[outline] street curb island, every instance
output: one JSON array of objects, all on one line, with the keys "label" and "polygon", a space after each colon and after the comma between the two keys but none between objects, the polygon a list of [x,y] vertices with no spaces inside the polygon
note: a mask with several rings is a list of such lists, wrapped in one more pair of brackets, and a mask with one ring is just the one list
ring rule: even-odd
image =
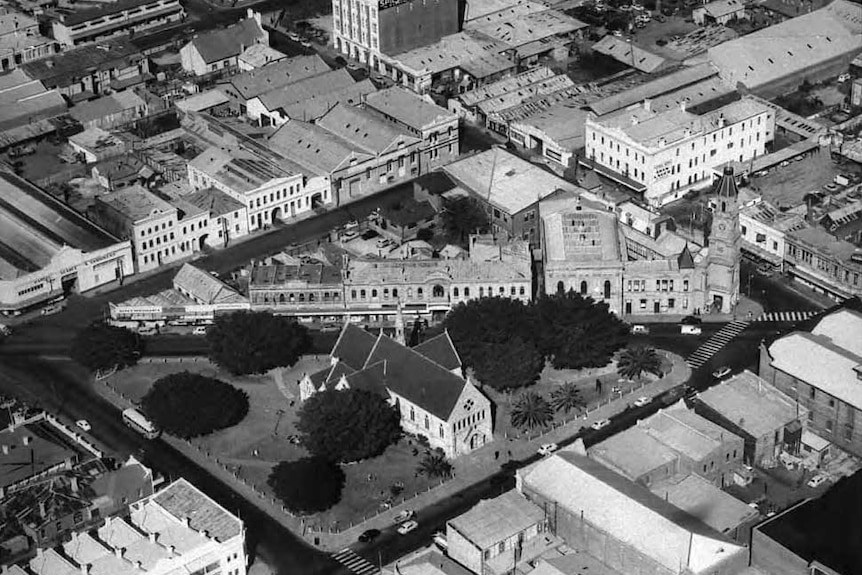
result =
[{"label": "street curb island", "polygon": [[[310,547],[329,552],[336,552],[354,543],[361,532],[371,528],[383,529],[392,526],[396,514],[406,507],[418,510],[455,494],[498,473],[502,463],[497,459],[504,446],[510,456],[503,463],[517,463],[535,455],[538,446],[543,443],[562,443],[573,437],[596,421],[621,413],[628,407],[630,397],[635,394],[653,397],[687,382],[693,372],[682,357],[660,350],[672,362],[671,371],[663,378],[643,383],[580,414],[567,421],[534,436],[530,435],[526,441],[499,438],[474,452],[453,460],[454,477],[415,495],[406,497],[401,503],[340,531],[318,531],[311,522],[292,514],[273,497],[258,489],[206,450],[193,444],[189,441],[163,434],[162,438],[185,456],[202,467],[290,531]],[[98,392],[121,410],[135,405],[130,399],[112,385],[109,377],[94,381]]]}]

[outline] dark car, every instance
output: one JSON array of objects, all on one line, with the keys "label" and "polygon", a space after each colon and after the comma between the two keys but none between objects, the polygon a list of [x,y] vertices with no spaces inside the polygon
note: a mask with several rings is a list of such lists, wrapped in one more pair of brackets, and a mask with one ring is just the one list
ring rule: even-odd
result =
[{"label": "dark car", "polygon": [[681,324],[686,325],[697,325],[702,324],[702,319],[695,316],[690,315],[685,317],[681,320]]},{"label": "dark car", "polygon": [[365,531],[358,537],[358,541],[361,542],[366,543],[371,541],[380,535],[381,531],[377,529],[370,529]]}]

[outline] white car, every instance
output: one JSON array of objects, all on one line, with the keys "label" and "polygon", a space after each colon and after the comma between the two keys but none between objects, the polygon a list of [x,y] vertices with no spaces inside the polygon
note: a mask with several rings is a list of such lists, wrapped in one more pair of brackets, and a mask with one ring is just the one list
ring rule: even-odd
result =
[{"label": "white car", "polygon": [[591,428],[595,430],[599,430],[610,425],[611,422],[610,419],[605,419],[594,422],[591,426]]},{"label": "white car", "polygon": [[83,419],[81,420],[76,421],[76,426],[82,430],[86,432],[90,432],[91,431],[91,427],[90,423],[86,420]]},{"label": "white car", "polygon": [[406,522],[411,519],[412,519],[415,513],[413,510],[404,510],[396,515],[394,519],[395,523],[400,524]]},{"label": "white car", "polygon": [[538,450],[539,455],[547,456],[558,450],[558,445],[555,443],[549,443],[547,444],[543,444]]},{"label": "white car", "polygon": [[731,373],[730,367],[724,366],[718,369],[712,373],[713,377],[717,379],[721,379],[725,377]]},{"label": "white car", "polygon": [[398,527],[397,532],[401,535],[405,535],[416,529],[418,527],[418,523],[414,520],[410,520],[403,523]]},{"label": "white car", "polygon": [[651,403],[652,399],[652,398],[647,396],[643,396],[636,399],[633,404],[634,407],[643,407]]},{"label": "white car", "polygon": [[207,332],[207,328],[204,326],[199,326],[194,328],[192,334],[196,336],[205,336]]},{"label": "white car", "polygon": [[433,541],[441,550],[446,551],[448,548],[448,543],[446,534],[438,531],[438,532],[434,533],[433,537]]},{"label": "white car", "polygon": [[828,481],[828,476],[820,474],[818,474],[808,481],[807,486],[811,488],[817,488]]}]

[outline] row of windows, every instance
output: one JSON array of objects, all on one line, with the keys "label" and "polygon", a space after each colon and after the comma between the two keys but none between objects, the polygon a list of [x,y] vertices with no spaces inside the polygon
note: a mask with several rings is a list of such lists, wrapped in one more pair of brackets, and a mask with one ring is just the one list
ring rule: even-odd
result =
[{"label": "row of windows", "polygon": [[296,193],[300,193],[301,189],[300,185],[297,184],[295,190],[293,184],[286,188],[276,190],[275,192],[270,192],[268,196],[265,194],[256,198],[255,205],[254,207],[259,208],[263,205],[264,207],[269,203],[274,203],[292,196]]},{"label": "row of windows", "polygon": [[[313,292],[281,293],[276,297],[267,293],[263,294],[263,303],[277,303],[281,304],[290,303],[314,303],[315,301],[332,302],[340,301],[340,292],[336,291],[326,291],[319,293]],[[260,296],[254,299],[260,300]]]},{"label": "row of windows", "polygon": [[485,410],[483,409],[473,413],[459,421],[455,425],[455,430],[456,432],[475,424],[485,419]]},{"label": "row of windows", "polygon": [[[364,289],[351,289],[351,300],[368,299],[368,290]],[[461,292],[466,299],[471,295],[470,287],[463,287],[463,291],[457,286],[452,287],[452,297],[461,297]],[[375,288],[370,290],[371,299],[378,298],[381,292],[383,299],[389,299],[390,295],[390,288],[383,288],[382,292]],[[440,298],[445,297],[445,288],[441,285],[435,285],[432,289],[431,297],[436,298]],[[510,296],[524,296],[526,293],[525,287],[510,286],[508,290]],[[490,296],[495,295],[494,288],[490,286],[486,288],[483,286],[478,288],[479,297]],[[423,286],[416,288],[415,295],[417,299],[423,299],[425,295]],[[498,286],[496,295],[505,296],[507,291],[505,286]],[[411,300],[414,296],[414,291],[411,286],[406,289],[407,298]],[[392,288],[391,293],[392,298],[398,298],[398,288]]]},{"label": "row of windows", "polygon": [[18,290],[18,295],[21,296],[40,290],[44,287],[44,283],[40,283],[35,285],[34,285],[19,291]]},{"label": "row of windows", "polygon": [[[602,287],[603,298],[608,299],[611,297],[612,285],[609,280],[605,280]],[[583,296],[588,295],[588,285],[586,281],[581,281],[579,287],[578,293]],[[563,281],[559,281],[557,284],[557,293],[565,293],[565,285]]]},{"label": "row of windows", "polygon": [[173,226],[174,224],[173,220],[166,222],[162,222],[161,226],[157,225],[153,227],[148,227],[146,230],[142,229],[140,231],[140,236],[145,238],[145,235],[150,235],[154,233],[158,233],[159,230],[165,230]]},{"label": "row of windows", "polygon": [[810,251],[792,244],[788,244],[788,255],[793,259],[813,267],[828,274],[837,281],[842,281],[846,284],[856,286],[860,286],[860,274],[837,264],[830,260],[817,255]]},{"label": "row of windows", "polygon": [[[655,279],[655,291],[660,292],[670,292],[674,291],[674,279]],[[646,280],[627,280],[627,292],[642,292],[646,291]],[[684,279],[682,283],[683,289],[681,290],[685,292],[689,291],[689,279]]]},{"label": "row of windows", "polygon": [[[661,309],[676,309],[676,298],[668,298],[665,303],[660,300],[653,300],[653,309],[655,313]],[[645,298],[639,300],[639,310],[647,310],[648,300]],[[687,310],[689,306],[689,301],[688,297],[684,297],[682,303],[682,309]],[[632,302],[630,300],[626,302],[626,313],[631,313]]]}]

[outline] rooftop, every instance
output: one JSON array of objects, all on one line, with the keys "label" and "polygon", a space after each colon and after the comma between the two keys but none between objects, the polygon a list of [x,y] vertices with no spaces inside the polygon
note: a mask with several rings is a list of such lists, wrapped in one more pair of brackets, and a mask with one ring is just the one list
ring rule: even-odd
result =
[{"label": "rooftop", "polygon": [[750,507],[744,502],[725,492],[708,481],[695,474],[690,474],[678,481],[672,480],[652,486],[651,491],[658,496],[703,522],[720,533],[727,533],[731,532],[742,524],[759,516],[758,511]]},{"label": "rooftop", "polygon": [[547,108],[524,118],[515,124],[529,126],[544,133],[552,143],[571,151],[577,150],[585,146],[585,125],[589,112],[582,109],[579,105],[562,102],[554,104]]},{"label": "rooftop", "polygon": [[255,43],[247,48],[239,57],[239,61],[244,63],[253,68],[260,68],[272,62],[278,61],[287,57],[287,55],[263,43]]},{"label": "rooftop", "polygon": [[821,254],[829,257],[833,257],[844,263],[861,267],[858,263],[852,261],[851,258],[857,251],[856,245],[848,241],[838,238],[822,228],[818,226],[806,225],[807,226],[789,231],[788,235],[812,248]]},{"label": "rooftop", "polygon": [[209,90],[195,94],[181,100],[174,102],[175,106],[182,111],[192,111],[197,112],[206,110],[231,101],[221,90],[214,88]]},{"label": "rooftop", "polygon": [[62,87],[73,84],[73,78],[79,78],[94,71],[124,66],[145,58],[128,39],[119,38],[106,40],[95,44],[81,46],[50,57],[37,60],[22,64],[21,68],[31,77],[40,80],[53,86]]},{"label": "rooftop", "polygon": [[637,45],[615,36],[608,34],[592,46],[592,50],[599,53],[613,58],[620,62],[645,73],[653,73],[667,62],[664,57],[646,50]]},{"label": "rooftop", "polygon": [[862,538],[862,514],[858,513],[862,506],[862,471],[858,471],[852,476],[841,480],[820,497],[808,500],[760,524],[755,528],[807,562],[817,561],[838,573],[847,574],[862,572],[862,546],[857,545]]},{"label": "rooftop", "polygon": [[458,96],[461,102],[466,106],[473,106],[477,105],[481,102],[499,97],[510,92],[516,92],[521,89],[555,76],[555,72],[546,66],[540,66],[516,75],[507,77],[502,79],[482,86]]},{"label": "rooftop", "polygon": [[70,142],[85,149],[93,151],[99,151],[111,148],[116,148],[121,149],[125,147],[123,141],[118,137],[99,127],[91,127],[69,137]]},{"label": "rooftop", "polygon": [[181,478],[168,486],[152,497],[152,502],[158,505],[181,522],[187,521],[189,527],[222,543],[245,533],[241,521],[187,481]]},{"label": "rooftop", "polygon": [[[376,88],[369,78],[358,82],[349,84],[336,89],[332,89],[305,97],[282,105],[279,109],[289,118],[307,121],[315,120],[324,115],[336,105],[340,103],[354,106],[359,104],[366,95],[374,93]],[[321,76],[308,79],[309,83]],[[300,83],[291,87],[296,88]]]},{"label": "rooftop", "polygon": [[123,90],[125,91],[113,93],[90,101],[81,102],[69,110],[71,116],[83,124],[132,109],[138,109],[146,106],[146,102],[131,90]]},{"label": "rooftop", "polygon": [[0,171],[0,278],[6,279],[37,270],[47,265],[55,255],[67,246],[87,252],[107,247],[121,241],[47,193],[23,179],[8,172]]},{"label": "rooftop", "polygon": [[[271,111],[308,99],[325,97],[329,91],[336,91],[356,83],[345,68],[327,71],[297,81],[286,87],[281,87],[270,90],[258,96],[262,104]],[[314,118],[298,118],[305,120],[310,120]]]},{"label": "rooftop", "polygon": [[701,392],[697,396],[698,400],[757,439],[769,434],[795,420],[799,419],[799,409],[793,400],[753,373],[746,370],[728,380]]},{"label": "rooftop", "polygon": [[0,130],[28,124],[38,119],[57,116],[65,112],[67,106],[61,95],[55,90],[47,90],[39,80],[33,79],[21,69],[15,69],[10,72],[0,75]]},{"label": "rooftop", "polygon": [[558,504],[570,513],[577,515],[621,542],[625,543],[674,574],[686,573],[686,568],[698,573],[705,572],[734,556],[748,553],[744,548],[736,545],[704,523],[598,463],[569,450],[563,450],[518,472],[522,477],[523,489],[537,492]]},{"label": "rooftop", "polygon": [[233,303],[242,303],[247,300],[235,290],[211,274],[188,263],[183,265],[174,278],[173,283],[174,287],[181,290],[185,294],[190,295],[198,301],[206,305],[213,305]]},{"label": "rooftop", "polygon": [[447,525],[456,530],[471,543],[482,550],[488,549],[543,521],[545,517],[544,511],[515,490],[511,490],[495,498],[482,500],[468,511],[450,520]]},{"label": "rooftop", "polygon": [[629,89],[593,102],[589,106],[592,111],[601,116],[627,107],[633,104],[640,103],[647,99],[655,98],[673,92],[711,77],[717,76],[718,70],[709,63],[703,63],[697,65],[686,67]]},{"label": "rooftop", "polygon": [[266,38],[266,34],[254,18],[247,18],[226,28],[209,31],[192,39],[191,44],[195,47],[205,63],[213,63],[242,54],[243,50]]},{"label": "rooftop", "polygon": [[745,9],[745,3],[740,0],[713,0],[701,6],[705,12],[715,18],[718,18],[732,14]]},{"label": "rooftop", "polygon": [[194,158],[189,165],[213,178],[233,190],[243,193],[254,191],[271,181],[280,178],[287,178],[295,175],[270,161],[250,151],[246,148],[238,149],[228,149],[212,146]]},{"label": "rooftop", "polygon": [[436,43],[399,54],[391,58],[405,67],[418,73],[438,74],[456,68],[461,68],[477,78],[484,78],[516,67],[515,63],[500,54],[509,48],[506,44],[483,35],[472,34],[467,30],[441,38]]},{"label": "rooftop", "polygon": [[351,159],[363,162],[372,158],[372,155],[315,124],[298,120],[291,120],[283,125],[274,133],[270,137],[268,141],[274,150],[295,162],[303,168],[317,175],[328,176],[342,167]]},{"label": "rooftop", "polygon": [[316,54],[312,54],[283,59],[266,65],[260,68],[242,73],[232,77],[224,82],[233,86],[242,99],[249,100],[268,92],[283,88],[301,80],[332,70],[321,57]]},{"label": "rooftop", "polygon": [[126,218],[132,223],[144,221],[151,217],[165,214],[176,211],[175,207],[140,185],[133,185],[99,196],[98,201],[111,207]]},{"label": "rooftop", "polygon": [[444,171],[461,185],[474,194],[506,211],[510,215],[514,215],[560,189],[564,190],[577,191],[577,186],[499,147],[494,147],[489,150],[454,162],[444,167]]},{"label": "rooftop", "polygon": [[365,285],[390,283],[405,285],[420,283],[426,284],[444,280],[452,283],[480,281],[510,282],[515,281],[520,282],[529,281],[531,277],[529,260],[521,261],[507,261],[443,260],[436,259],[426,260],[375,260],[351,259],[348,266],[348,285]]},{"label": "rooftop", "polygon": [[849,351],[854,354],[862,356],[862,340],[859,336],[862,331],[862,312],[847,308],[843,308],[826,315],[819,320],[811,332],[814,335],[820,335],[828,337],[834,344]]},{"label": "rooftop", "polygon": [[[616,434],[601,442],[592,446],[588,450],[588,456],[600,462],[611,469],[633,481],[637,481],[643,476],[678,460],[678,455],[671,449],[639,427],[635,426]],[[676,465],[672,465],[669,469],[674,473]]]},{"label": "rooftop", "polygon": [[[65,25],[70,27],[85,22],[109,16],[133,9],[139,6],[154,4],[154,0],[114,0],[110,2],[102,3],[97,7],[76,9],[70,13],[61,15],[61,20]],[[110,21],[111,17],[106,19]]]},{"label": "rooftop", "polygon": [[420,141],[415,137],[410,135],[404,130],[382,120],[367,111],[351,106],[343,104],[338,104],[317,121],[317,125],[347,142],[351,145],[368,153],[379,155],[402,145],[410,145]]},{"label": "rooftop", "polygon": [[504,43],[511,48],[517,48],[538,40],[568,34],[587,27],[586,24],[559,11],[546,9],[542,11],[533,11],[522,14],[507,14],[503,12],[504,17],[497,17],[500,13],[492,14],[482,19],[475,19],[465,24],[465,28],[477,32]]},{"label": "rooftop", "polygon": [[582,210],[581,201],[576,198],[568,203],[567,209],[556,210],[545,208],[551,213],[542,213],[543,237],[543,244],[547,260],[554,261],[581,262],[587,264],[602,262],[618,264],[621,260],[620,238],[618,232],[618,223],[615,214],[596,210]]},{"label": "rooftop", "polygon": [[365,99],[366,105],[396,120],[417,130],[433,126],[438,123],[454,120],[455,116],[447,110],[408,90],[397,86],[369,94]]},{"label": "rooftop", "polygon": [[725,442],[740,438],[708,420],[694,413],[682,401],[667,408],[660,410],[655,414],[637,423],[638,427],[647,432],[673,450],[697,462],[708,456]]},{"label": "rooftop", "polygon": [[39,426],[23,425],[10,430],[5,428],[0,434],[0,442],[8,453],[0,453],[0,487],[6,488],[60,464],[67,460],[72,460],[76,459],[76,453],[63,444],[50,440],[50,436],[44,433],[39,433]]},{"label": "rooftop", "polygon": [[294,284],[298,286],[322,286],[329,285],[341,287],[342,278],[339,268],[322,264],[297,264],[293,265],[283,264],[273,264],[275,265],[256,266],[252,269],[250,286],[256,288],[271,286],[282,286]]},{"label": "rooftop", "polygon": [[210,187],[205,189],[200,190],[181,196],[184,201],[205,211],[212,217],[216,217],[230,214],[245,209],[244,205],[227,194],[218,189]]},{"label": "rooftop", "polygon": [[825,7],[748,34],[737,39],[723,43],[708,50],[709,59],[720,71],[722,78],[733,86],[741,82],[749,88],[755,88],[819,65],[831,59],[862,50],[862,6],[845,0],[835,0]]}]

